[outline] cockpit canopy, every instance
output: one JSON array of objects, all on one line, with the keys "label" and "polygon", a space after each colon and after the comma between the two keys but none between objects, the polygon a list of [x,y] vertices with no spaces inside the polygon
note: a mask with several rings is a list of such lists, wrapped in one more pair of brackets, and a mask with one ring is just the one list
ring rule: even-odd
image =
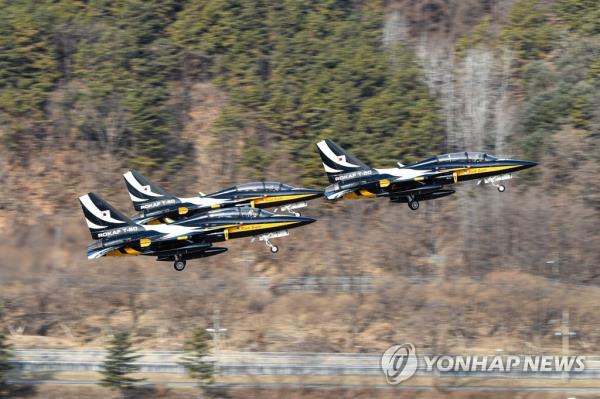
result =
[{"label": "cockpit canopy", "polygon": [[253,208],[249,207],[230,207],[232,208],[219,209],[210,211],[198,217],[197,219],[214,218],[250,218],[269,217],[274,214],[270,212],[262,209]]},{"label": "cockpit canopy", "polygon": [[295,187],[278,182],[249,182],[251,183],[246,183],[227,188],[213,194],[213,195],[226,194],[232,194],[238,192],[263,191],[268,192],[276,192],[280,191],[293,190]]},{"label": "cockpit canopy", "polygon": [[278,182],[253,182],[249,183],[246,183],[235,186],[238,191],[254,191],[258,190],[269,191],[277,191],[290,190],[294,188],[294,187]]},{"label": "cockpit canopy", "polygon": [[444,154],[437,157],[439,162],[457,161],[467,161],[471,162],[486,161],[491,161],[496,160],[496,158],[486,153],[482,152],[457,152],[455,153]]},{"label": "cockpit canopy", "polygon": [[462,162],[488,162],[497,160],[497,158],[493,156],[483,152],[455,152],[441,155],[424,160],[407,166],[413,167],[418,166],[429,165],[433,165],[441,163]]}]

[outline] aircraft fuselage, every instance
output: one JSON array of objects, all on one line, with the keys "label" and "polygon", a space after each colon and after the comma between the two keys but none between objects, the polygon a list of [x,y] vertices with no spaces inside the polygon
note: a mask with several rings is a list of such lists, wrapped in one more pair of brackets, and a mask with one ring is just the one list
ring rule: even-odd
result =
[{"label": "aircraft fuselage", "polygon": [[451,195],[455,191],[445,187],[469,180],[480,180],[486,183],[490,182],[497,186],[500,191],[504,191],[504,185],[497,185],[497,182],[511,178],[513,173],[537,165],[533,162],[508,159],[498,159],[486,153],[476,152],[468,152],[445,154],[408,165],[385,169],[372,168],[348,153],[330,140],[324,140],[317,144],[326,173],[332,184],[325,189],[325,197],[330,200],[345,198],[350,199],[376,197],[389,197],[392,202],[407,202],[413,211],[418,208],[418,201],[434,199]]}]

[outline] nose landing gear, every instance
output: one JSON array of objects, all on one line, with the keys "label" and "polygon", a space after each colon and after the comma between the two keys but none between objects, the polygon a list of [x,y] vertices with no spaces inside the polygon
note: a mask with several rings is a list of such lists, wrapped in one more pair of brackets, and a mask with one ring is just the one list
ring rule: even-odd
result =
[{"label": "nose landing gear", "polygon": [[[301,203],[289,204],[281,207],[280,210],[283,211],[287,212],[294,215],[298,217],[301,216],[300,212],[296,211],[299,209],[304,208],[308,206],[308,202],[299,202]],[[275,208],[273,212],[277,212],[279,208]]]},{"label": "nose landing gear", "polygon": [[263,238],[263,239],[265,243],[270,249],[271,253],[276,254],[279,250],[278,246],[277,246],[272,243],[271,242],[268,237]]},{"label": "nose landing gear", "polygon": [[271,253],[275,254],[279,251],[279,247],[270,242],[270,239],[288,236],[289,232],[287,230],[283,230],[281,231],[264,234],[259,236],[256,236],[252,238],[252,242],[254,242],[254,240],[258,238],[259,241],[264,241],[266,245],[270,248]]},{"label": "nose landing gear", "polygon": [[492,186],[496,187],[499,192],[503,193],[506,189],[505,185],[504,185],[500,183],[506,180],[512,179],[512,174],[505,174],[503,175],[493,176],[484,178],[478,181],[477,183],[478,185],[482,183],[487,184],[492,184]]}]

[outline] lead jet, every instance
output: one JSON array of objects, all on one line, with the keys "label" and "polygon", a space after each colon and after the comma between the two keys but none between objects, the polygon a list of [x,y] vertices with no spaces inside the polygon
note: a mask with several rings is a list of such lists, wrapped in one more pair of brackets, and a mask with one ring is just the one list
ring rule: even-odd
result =
[{"label": "lead jet", "polygon": [[535,166],[535,162],[507,159],[499,159],[484,152],[460,152],[441,155],[407,165],[398,163],[397,167],[385,169],[372,168],[347,152],[331,140],[327,139],[316,144],[328,179],[332,184],[325,189],[325,197],[330,200],[336,200],[342,198],[389,197],[390,201],[400,203],[407,203],[411,210],[419,209],[419,201],[429,200],[443,197],[453,194],[454,190],[444,187],[464,181],[473,180],[494,185],[501,192],[505,192],[505,186],[500,183],[512,177],[512,173]]},{"label": "lead jet", "polygon": [[170,224],[140,224],[128,218],[94,193],[89,193],[79,198],[88,228],[95,242],[87,248],[87,255],[90,260],[105,256],[129,256],[137,255],[156,256],[158,261],[174,261],[174,270],[181,271],[186,267],[186,260],[207,257],[225,252],[227,248],[213,247],[213,243],[226,241],[230,239],[252,236],[266,243],[274,254],[279,248],[271,243],[270,239],[289,235],[288,229],[299,227],[314,222],[314,219],[291,215],[279,215],[263,210],[246,207],[238,207],[215,210]]},{"label": "lead jet", "polygon": [[249,206],[255,208],[263,208],[280,207],[279,210],[293,213],[298,216],[297,210],[308,205],[306,201],[323,196],[323,191],[303,188],[298,188],[278,182],[257,182],[238,185],[207,195],[200,193],[198,197],[180,198],[167,192],[138,172],[132,170],[123,175],[133,206],[138,213],[133,218],[136,222],[145,223],[167,223],[212,209],[239,206]]}]

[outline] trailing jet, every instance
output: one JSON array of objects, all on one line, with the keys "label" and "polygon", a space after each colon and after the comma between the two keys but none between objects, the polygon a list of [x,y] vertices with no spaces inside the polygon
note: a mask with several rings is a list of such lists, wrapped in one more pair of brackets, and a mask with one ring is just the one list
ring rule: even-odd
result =
[{"label": "trailing jet", "polygon": [[445,188],[445,186],[464,181],[478,179],[480,183],[491,183],[501,192],[505,191],[505,186],[499,183],[512,177],[512,173],[535,166],[534,162],[506,159],[499,159],[484,152],[462,152],[440,155],[407,165],[398,164],[396,168],[376,169],[368,166],[327,138],[316,144],[328,179],[332,184],[325,189],[325,197],[330,200],[345,198],[378,197],[389,197],[392,202],[405,203],[413,210],[417,210],[421,201],[439,198],[454,194],[454,190]]},{"label": "trailing jet", "polygon": [[202,212],[212,209],[239,206],[249,206],[255,208],[262,208],[281,207],[280,210],[289,212],[299,216],[296,210],[308,206],[306,201],[323,196],[323,191],[303,188],[298,188],[278,182],[257,182],[238,185],[207,195],[200,193],[199,197],[179,198],[169,193],[136,171],[129,171],[123,175],[131,199],[135,209],[139,212],[133,218],[136,222],[145,223],[167,223]]},{"label": "trailing jet", "polygon": [[251,236],[265,242],[274,254],[279,248],[271,243],[270,239],[289,235],[288,229],[299,227],[314,222],[314,219],[291,215],[277,215],[267,211],[248,207],[234,207],[209,211],[197,216],[169,224],[140,224],[130,219],[93,193],[89,193],[79,198],[90,233],[95,242],[87,248],[87,255],[90,260],[105,256],[115,256],[138,255],[156,256],[158,261],[174,261],[174,270],[181,271],[186,267],[186,260],[211,256],[225,252],[227,248],[213,247],[213,243],[226,241],[230,239]]}]

